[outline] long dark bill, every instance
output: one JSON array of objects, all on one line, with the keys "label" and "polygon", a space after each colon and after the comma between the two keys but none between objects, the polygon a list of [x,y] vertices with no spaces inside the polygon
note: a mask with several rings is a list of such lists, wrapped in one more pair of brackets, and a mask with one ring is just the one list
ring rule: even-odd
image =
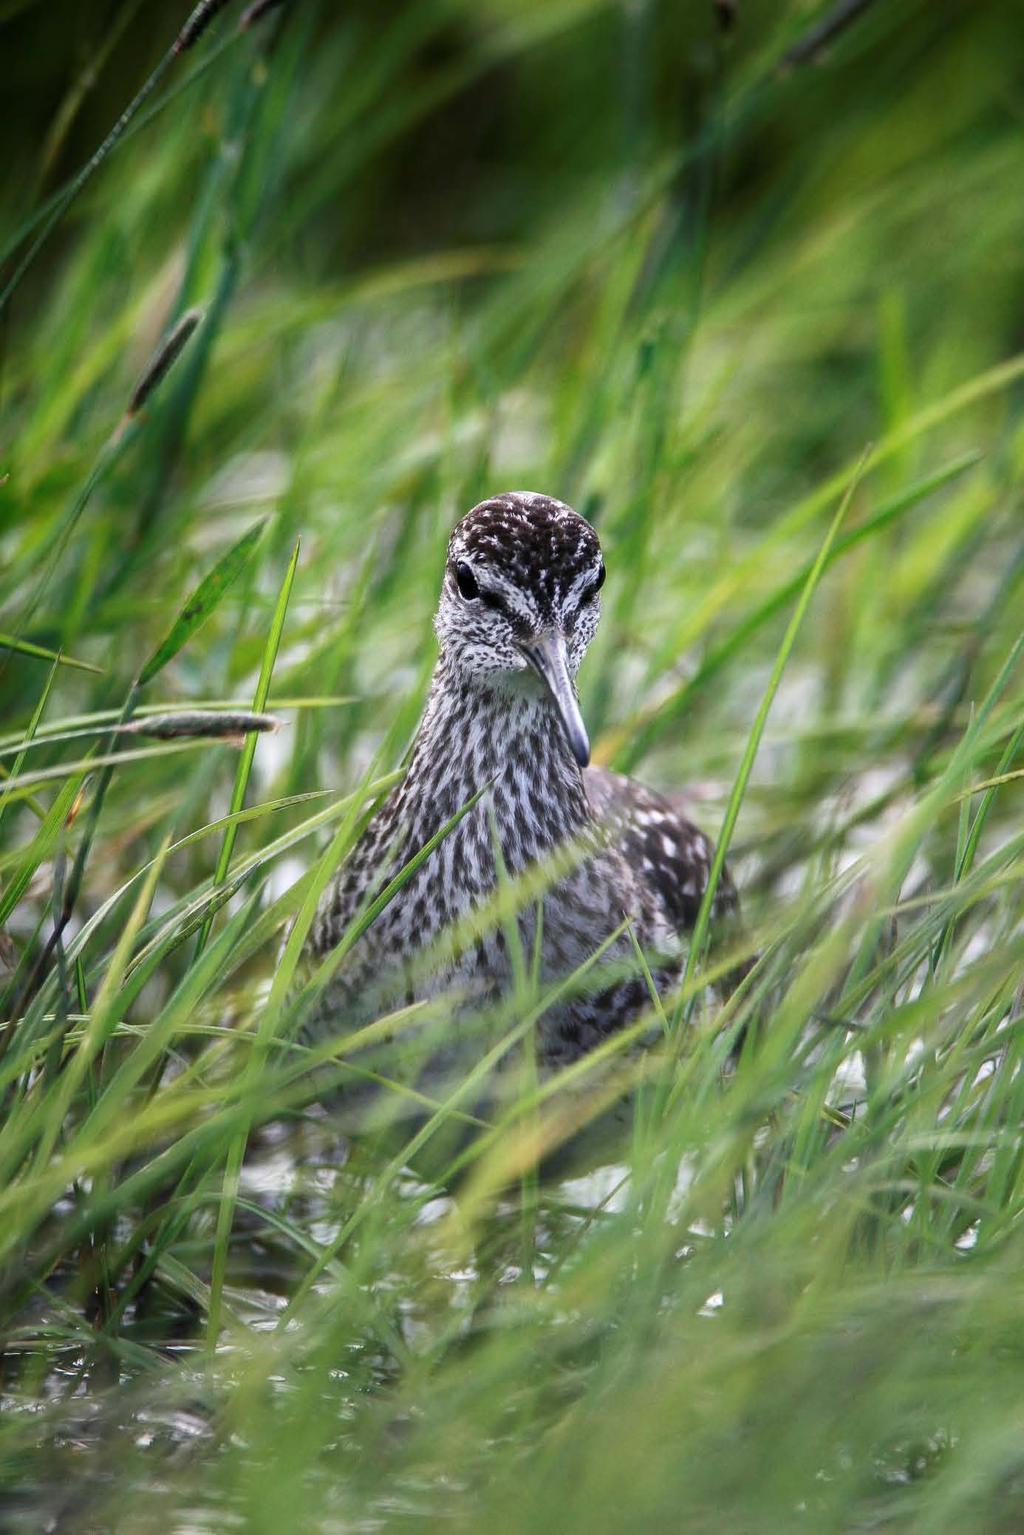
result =
[{"label": "long dark bill", "polygon": [[566,739],[574,758],[581,768],[587,767],[590,757],[589,738],[582,718],[568,666],[565,637],[560,630],[554,629],[529,645],[522,646],[523,653],[531,665],[545,683],[558,712]]}]

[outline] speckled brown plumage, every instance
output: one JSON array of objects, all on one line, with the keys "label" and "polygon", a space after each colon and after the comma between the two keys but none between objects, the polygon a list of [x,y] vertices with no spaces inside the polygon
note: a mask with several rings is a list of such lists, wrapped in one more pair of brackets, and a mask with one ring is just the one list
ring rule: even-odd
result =
[{"label": "speckled brown plumage", "polygon": [[[461,999],[450,1024],[456,1039],[462,1018],[508,993],[514,964],[501,926],[473,937],[429,969],[422,958],[447,928],[493,895],[503,866],[511,880],[562,854],[567,865],[541,899],[540,971],[552,983],[574,971],[628,918],[662,985],[677,979],[710,868],[712,851],[706,836],[682,814],[676,801],[605,769],[585,767],[589,747],[575,697],[575,674],[597,625],[604,569],[597,534],[572,508],[545,496],[515,491],[484,501],[458,524],[452,535],[436,624],[441,652],[404,780],[378,810],[322,901],[309,943],[314,957],[331,950],[369,899],[478,791],[482,796],[361,937],[307,1024],[307,1035],[340,1032],[395,1004],[452,990]],[[548,1066],[572,1061],[638,1015],[650,1001],[628,935],[619,935],[602,961],[607,967],[590,990],[552,1005],[538,1025],[538,1050]],[[534,953],[538,903],[532,901],[517,916],[523,952]],[[736,892],[727,874],[716,891],[716,916],[736,910]]]}]

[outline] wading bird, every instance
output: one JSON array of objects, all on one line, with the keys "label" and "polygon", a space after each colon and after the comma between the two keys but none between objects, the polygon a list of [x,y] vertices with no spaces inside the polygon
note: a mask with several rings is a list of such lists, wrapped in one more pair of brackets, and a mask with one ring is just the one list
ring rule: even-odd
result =
[{"label": "wading bird", "polygon": [[[308,943],[314,959],[336,946],[367,904],[475,796],[479,796],[360,937],[306,1023],[306,1038],[342,1033],[392,1007],[452,992],[461,998],[446,1028],[445,1060],[457,1069],[460,1019],[507,996],[516,978],[516,954],[537,965],[540,986],[556,986],[612,938],[588,982],[556,997],[536,1023],[536,1051],[542,1067],[573,1062],[650,1007],[650,988],[636,961],[636,947],[646,954],[659,987],[677,982],[711,865],[712,847],[671,796],[589,763],[590,747],[576,695],[575,677],[598,623],[605,568],[598,536],[588,522],[563,502],[536,493],[509,492],[487,499],[463,517],[451,535],[435,626],[441,650],[404,779],[379,808],[323,898]],[[511,941],[507,922],[493,921],[444,950],[443,934],[490,901],[501,884],[550,867],[548,887],[522,904]],[[715,894],[714,918],[735,914],[738,897],[726,871]]]}]

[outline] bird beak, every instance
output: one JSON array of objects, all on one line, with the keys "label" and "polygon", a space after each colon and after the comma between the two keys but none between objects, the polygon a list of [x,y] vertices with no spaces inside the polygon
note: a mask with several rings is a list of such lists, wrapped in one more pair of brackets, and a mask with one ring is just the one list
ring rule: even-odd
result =
[{"label": "bird beak", "polygon": [[552,629],[532,643],[521,645],[522,653],[545,684],[557,709],[567,742],[578,765],[582,768],[586,767],[590,758],[590,743],[582,717],[568,666],[565,637],[559,629]]}]

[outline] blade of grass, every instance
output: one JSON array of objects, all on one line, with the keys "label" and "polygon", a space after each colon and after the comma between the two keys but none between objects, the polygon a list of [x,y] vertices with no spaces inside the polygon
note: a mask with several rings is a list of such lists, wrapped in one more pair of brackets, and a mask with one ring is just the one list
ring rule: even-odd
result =
[{"label": "blade of grass", "polygon": [[[263,652],[260,672],[254,696],[253,711],[261,714],[266,706],[274,668],[282,637],[288,604],[296,572],[301,543],[297,539],[281,588]],[[237,767],[229,814],[235,817],[243,808],[258,739],[256,733],[249,733],[246,739]],[[238,822],[230,819],[226,826],[213,878],[214,889],[226,879],[237,833]],[[208,939],[211,925],[208,920],[201,929],[197,945],[197,954],[201,953]]]},{"label": "blade of grass", "polygon": [[119,994],[135,939],[151,904],[163,866],[168,845],[166,840],[144,883],[122,933],[93,1004],[87,1031],[55,1086],[50,1089],[47,1102],[39,1107],[41,1120],[35,1163],[37,1172],[48,1162],[80,1083],[121,1015]]},{"label": "blade of grass", "polygon": [[[54,661],[28,725],[19,743],[18,753],[11,768],[10,777],[17,777],[21,772],[27,752],[40,733],[42,717],[44,712],[57,676],[57,665]],[[0,823],[8,806],[6,793],[0,793]],[[4,863],[0,860],[0,870]]]},{"label": "blade of grass", "polygon": [[[704,657],[695,675],[644,717],[634,717],[615,730],[610,741],[601,741],[601,758],[614,755],[624,771],[630,770],[672,721],[682,717],[695,697],[714,680],[750,639],[783,610],[803,589],[814,562],[809,562],[806,567],[787,580],[748,616],[739,622],[724,641]],[[836,540],[828,555],[828,567],[848,552],[892,524],[938,490],[978,464],[981,454],[970,451],[888,502],[843,537]]]},{"label": "blade of grass", "polygon": [[[850,479],[815,560],[805,579],[800,596],[780,646],[745,748],[727,805],[701,902],[690,940],[683,977],[684,987],[689,983],[704,955],[716,892],[770,711],[801,627],[856,489],[871,458],[872,449],[867,449]],[[682,1004],[677,1002],[671,1023],[678,1043]]]},{"label": "blade of grass", "polygon": [[[200,583],[181,610],[171,629],[140,670],[135,687],[142,689],[176,656],[214,611],[254,554],[265,527],[265,522],[261,521],[248,529],[237,542],[224,553]],[[262,705],[256,705],[257,712],[262,712]]]},{"label": "blade of grass", "polygon": [[32,642],[4,633],[0,633],[0,648],[32,658],[50,661],[54,664],[98,675],[102,674],[103,668],[68,656],[61,651],[56,652]]}]

